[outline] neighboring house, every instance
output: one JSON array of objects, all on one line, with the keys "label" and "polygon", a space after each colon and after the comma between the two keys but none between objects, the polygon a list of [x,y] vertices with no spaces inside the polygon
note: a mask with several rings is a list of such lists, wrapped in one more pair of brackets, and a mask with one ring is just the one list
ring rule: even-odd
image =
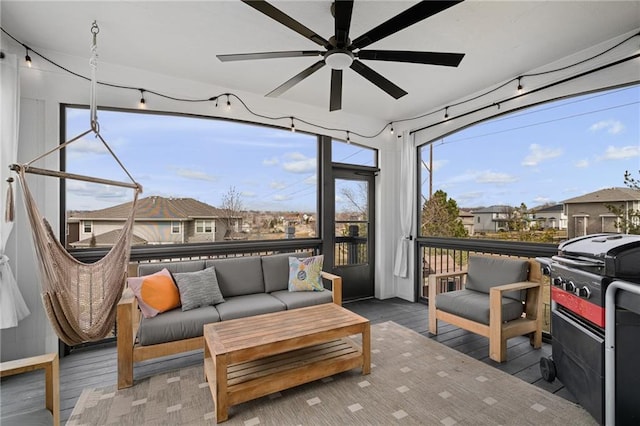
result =
[{"label": "neighboring house", "polygon": [[532,219],[536,221],[538,225],[538,229],[546,229],[567,230],[567,216],[565,213],[563,204],[553,204],[532,209]]},{"label": "neighboring house", "polygon": [[[231,231],[236,232],[243,228],[241,216],[231,218],[231,229],[227,230],[226,220],[222,210],[191,198],[166,198],[158,196],[151,196],[138,200],[136,208],[132,245],[147,244],[170,244],[222,241]],[[99,210],[71,213],[68,221],[67,244],[72,247],[110,246],[121,229],[131,210],[132,202]]]},{"label": "neighboring house", "polygon": [[613,205],[627,212],[640,210],[640,191],[628,188],[622,188],[607,188],[577,197],[572,198],[564,201],[564,212],[568,219],[568,238],[576,237],[591,234],[606,232],[625,232],[625,230],[617,228],[618,218],[607,207],[607,205]]},{"label": "neighboring house", "polygon": [[496,205],[490,207],[477,209],[472,211],[474,224],[474,232],[492,232],[505,231],[509,230],[509,221],[514,207],[504,205]]},{"label": "neighboring house", "polygon": [[465,230],[467,231],[467,235],[470,236],[474,235],[474,214],[470,212],[465,210],[459,209],[458,217],[461,221],[463,225]]}]

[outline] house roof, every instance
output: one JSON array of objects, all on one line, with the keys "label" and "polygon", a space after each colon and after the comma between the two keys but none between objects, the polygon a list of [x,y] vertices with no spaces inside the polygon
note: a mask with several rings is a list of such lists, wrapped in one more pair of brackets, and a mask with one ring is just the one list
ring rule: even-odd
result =
[{"label": "house roof", "polygon": [[603,189],[580,196],[568,199],[564,201],[564,204],[587,203],[600,203],[607,202],[630,201],[640,201],[640,190],[635,190],[630,188],[618,187],[616,188],[609,188]]},{"label": "house roof", "polygon": [[[101,234],[95,236],[95,245],[98,247],[113,246],[121,233],[121,229],[117,229]],[[139,245],[143,245],[148,244],[146,240],[134,234],[131,239],[131,246]],[[88,247],[91,245],[91,241],[92,237],[72,243],[73,247]]]},{"label": "house roof", "polygon": [[[137,201],[135,220],[191,220],[197,218],[215,218],[223,216],[222,210],[199,201],[192,198],[168,198],[157,196],[150,196]],[[72,217],[82,219],[125,220],[131,212],[132,202],[126,203],[103,209],[85,212],[75,213]]]},{"label": "house roof", "polygon": [[513,209],[513,207],[505,205],[494,205],[489,207],[476,209],[472,211],[473,214],[484,213],[504,213],[508,212]]},{"label": "house roof", "polygon": [[536,213],[555,213],[562,212],[563,210],[563,204],[558,203],[558,204],[549,205],[545,206],[542,206],[538,208],[534,208],[533,211]]}]

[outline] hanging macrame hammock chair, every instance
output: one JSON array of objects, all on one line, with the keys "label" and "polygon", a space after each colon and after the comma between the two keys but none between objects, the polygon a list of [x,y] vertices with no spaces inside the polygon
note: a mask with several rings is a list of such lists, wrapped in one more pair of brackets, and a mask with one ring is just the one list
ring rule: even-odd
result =
[{"label": "hanging macrame hammock chair", "polygon": [[[93,43],[91,98],[91,128],[79,135],[25,164],[14,164],[9,167],[16,172],[23,192],[24,201],[31,228],[41,279],[41,292],[43,304],[48,317],[58,337],[69,346],[77,345],[81,343],[103,339],[113,331],[117,305],[125,285],[130,252],[130,246],[138,194],[142,192],[141,186],[134,180],[100,134],[96,115],[95,92],[95,66],[96,62],[95,41],[98,30],[95,21],[92,27]],[[40,212],[28,186],[26,173],[57,177],[130,188],[134,190],[131,212],[111,249],[104,257],[94,263],[83,263],[74,258],[57,239],[50,225]],[[32,163],[48,155],[65,147],[89,134],[94,134],[103,144],[130,179],[131,183],[110,180],[32,167]]]}]

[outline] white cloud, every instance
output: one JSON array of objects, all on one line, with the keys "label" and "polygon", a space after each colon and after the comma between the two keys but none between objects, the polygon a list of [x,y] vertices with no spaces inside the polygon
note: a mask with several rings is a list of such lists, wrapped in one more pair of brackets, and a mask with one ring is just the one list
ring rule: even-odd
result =
[{"label": "white cloud", "polygon": [[584,159],[574,162],[574,166],[578,168],[587,168],[589,165],[590,164],[588,159]]},{"label": "white cloud", "polygon": [[279,160],[277,157],[273,157],[271,158],[263,159],[262,164],[266,166],[273,166],[279,164]]},{"label": "white cloud", "polygon": [[315,185],[317,182],[317,177],[315,174],[306,178],[303,182],[308,185]]},{"label": "white cloud", "polygon": [[605,130],[609,133],[614,135],[622,132],[625,128],[622,122],[615,120],[612,119],[608,120],[603,120],[596,123],[590,126],[589,130],[593,132],[601,130]]},{"label": "white cloud", "polygon": [[476,182],[481,183],[487,183],[500,184],[511,183],[517,181],[517,178],[508,174],[504,173],[495,172],[489,171],[485,171],[478,174],[476,178]]},{"label": "white cloud", "polygon": [[130,190],[120,187],[116,187],[109,185],[105,185],[71,180],[67,180],[67,191],[81,197],[89,197],[100,200],[112,200],[115,204],[119,204],[118,201],[124,202],[131,201],[132,198]]},{"label": "white cloud", "polygon": [[287,201],[291,199],[292,197],[288,195],[284,195],[278,194],[280,195],[275,195],[273,198],[274,201]]},{"label": "white cloud", "polygon": [[242,190],[241,195],[248,198],[253,198],[257,197],[257,193],[250,191],[243,191]]},{"label": "white cloud", "polygon": [[[433,163],[432,168],[433,166],[433,171],[436,171],[441,169],[450,162],[448,161],[450,160],[434,160]],[[428,173],[427,169],[429,165],[429,161],[426,161],[422,163],[422,168]]]},{"label": "white cloud", "polygon": [[280,181],[273,181],[269,183],[270,188],[278,190],[286,188],[286,184]]},{"label": "white cloud", "polygon": [[302,173],[315,172],[317,167],[317,161],[315,158],[311,158],[307,157],[303,154],[296,152],[286,154],[286,158],[292,161],[287,161],[283,163],[283,170],[293,173]]},{"label": "white cloud", "polygon": [[180,168],[176,168],[175,171],[176,175],[182,177],[186,179],[198,180],[209,181],[215,181],[218,179],[214,176],[206,173],[205,172],[188,169]]},{"label": "white cloud", "polygon": [[469,203],[476,202],[476,200],[482,200],[485,196],[485,192],[476,191],[474,192],[469,192],[458,195],[455,197],[451,197],[455,199],[459,206],[460,206],[461,203]]},{"label": "white cloud", "polygon": [[549,159],[559,157],[562,153],[562,149],[558,148],[543,147],[537,144],[531,144],[529,148],[529,153],[521,163],[524,166],[537,166],[541,161]]},{"label": "white cloud", "polygon": [[540,196],[537,197],[536,196],[533,200],[537,205],[541,205],[552,202],[551,198]]},{"label": "white cloud", "polygon": [[631,158],[640,156],[640,146],[631,146],[619,147],[609,146],[606,150],[604,156],[600,157],[605,160],[618,160]]}]

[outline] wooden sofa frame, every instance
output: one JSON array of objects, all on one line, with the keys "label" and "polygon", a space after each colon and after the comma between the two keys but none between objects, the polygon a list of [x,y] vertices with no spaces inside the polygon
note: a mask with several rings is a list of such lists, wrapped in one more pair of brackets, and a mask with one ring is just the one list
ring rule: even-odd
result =
[{"label": "wooden sofa frame", "polygon": [[[489,338],[489,357],[496,362],[506,362],[507,348],[507,340],[512,337],[529,334],[530,338],[530,344],[535,348],[540,348],[542,341],[542,287],[541,282],[542,276],[539,266],[535,260],[529,260],[529,273],[527,281],[491,287],[489,296],[490,310],[489,325],[473,321],[438,309],[436,305],[436,295],[442,292],[441,280],[445,278],[452,278],[457,277],[463,285],[468,271],[464,270],[447,273],[431,274],[428,278],[428,304],[429,330],[431,334],[437,335],[437,319],[441,320],[479,335]],[[526,296],[523,317],[507,322],[502,321],[501,299],[504,292],[514,291],[515,290],[526,290]]]},{"label": "wooden sofa frame", "polygon": [[[43,369],[45,370],[45,407],[52,415],[52,423],[56,426],[60,424],[59,368],[59,359],[57,353],[49,353],[47,354],[9,361],[0,363],[0,377],[5,377]],[[27,422],[29,420],[23,419]]]},{"label": "wooden sofa frame", "polygon": [[[132,291],[126,288],[117,306],[117,346],[118,368],[118,389],[128,388],[133,385],[133,373],[134,363],[156,358],[204,348],[204,340],[203,336],[151,345],[143,346],[136,342],[136,338],[140,322],[141,313],[138,307],[137,301]],[[342,277],[322,271],[322,278],[331,282],[331,287],[333,302],[338,305],[342,305]]]}]

